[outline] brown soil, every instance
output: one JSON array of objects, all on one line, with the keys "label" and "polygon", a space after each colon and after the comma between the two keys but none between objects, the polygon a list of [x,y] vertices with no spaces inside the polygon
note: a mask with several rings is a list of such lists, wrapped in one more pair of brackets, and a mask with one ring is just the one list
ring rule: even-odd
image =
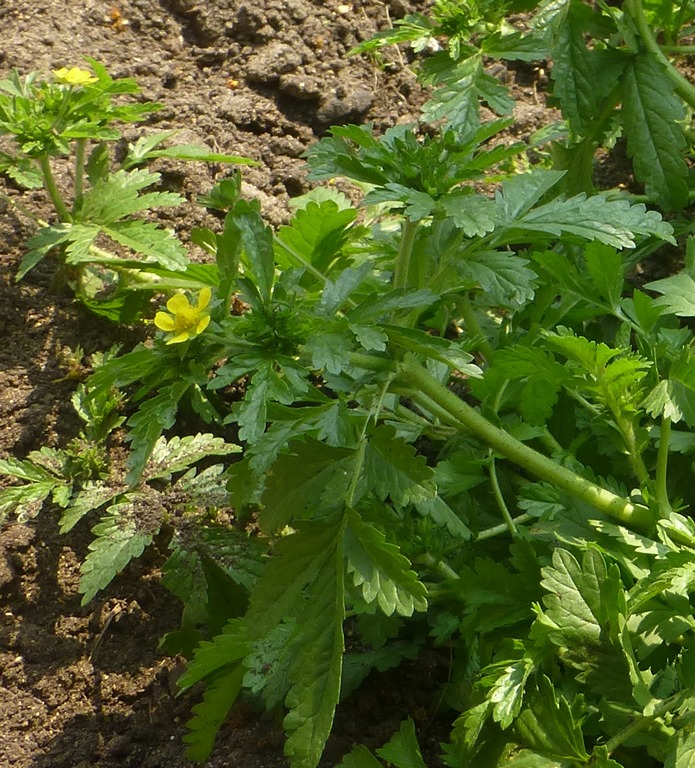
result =
[{"label": "brown soil", "polygon": [[[330,124],[373,121],[380,130],[400,120],[415,120],[422,95],[411,70],[395,50],[384,52],[385,67],[344,55],[352,46],[407,12],[426,9],[427,0],[351,0],[213,0],[204,4],[188,0],[65,0],[5,0],[0,6],[0,77],[15,66],[21,73],[80,65],[83,54],[103,62],[114,77],[135,77],[147,98],[166,105],[147,125],[127,129],[130,140],[147,130],[182,129],[181,143],[205,143],[218,151],[253,157],[262,165],[244,171],[246,194],[258,197],[271,224],[287,218],[287,198],[308,190],[301,154]],[[0,535],[0,768],[75,768],[125,766],[178,768],[187,764],[182,737],[198,692],[175,699],[177,662],[158,653],[158,641],[180,619],[180,608],[159,583],[157,552],[133,564],[84,609],[77,591],[79,568],[91,536],[86,528],[58,537],[55,515],[46,510],[27,525],[4,523]],[[43,445],[65,445],[80,429],[69,399],[76,382],[67,375],[78,345],[88,354],[120,341],[127,349],[142,332],[118,328],[92,316],[51,286],[52,265],[43,263],[18,284],[13,279],[34,224],[0,198],[0,456],[22,457]],[[436,655],[374,680],[340,707],[324,764],[333,765],[358,741],[377,747],[391,736],[405,716],[414,717],[426,752],[436,754],[437,742],[447,737],[446,716],[438,718],[439,687],[446,678],[446,660]],[[260,714],[250,706],[237,708],[220,735],[208,767],[263,768],[285,765],[280,717]],[[161,164],[168,185],[192,200],[227,173],[222,167]],[[535,86],[536,72],[518,71],[515,92],[521,99],[515,132],[523,138],[546,120]],[[189,229],[206,221],[206,213],[189,202],[165,217],[185,241]],[[26,193],[1,180],[0,189],[39,215],[49,215],[43,192]]]}]

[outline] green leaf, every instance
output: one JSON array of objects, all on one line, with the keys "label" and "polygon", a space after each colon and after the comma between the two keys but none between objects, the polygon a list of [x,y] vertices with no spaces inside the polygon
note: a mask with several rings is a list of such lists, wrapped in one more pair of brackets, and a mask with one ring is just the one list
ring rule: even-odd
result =
[{"label": "green leaf", "polygon": [[139,194],[141,190],[154,184],[160,180],[160,174],[141,169],[126,171],[121,169],[111,174],[105,179],[99,179],[90,190],[85,193],[79,215],[79,222],[106,226],[129,216],[136,212],[149,210],[157,207],[178,205],[185,200],[179,194],[162,192]]},{"label": "green leaf", "polygon": [[65,243],[70,240],[71,225],[64,223],[42,228],[26,242],[28,250],[21,262],[16,277],[17,281],[21,280],[24,276],[55,248],[59,245]]},{"label": "green leaf", "polygon": [[676,315],[682,317],[695,317],[695,280],[686,271],[673,276],[648,283],[644,286],[646,289],[654,291],[663,295],[654,301],[654,306],[664,308],[664,313]]},{"label": "green leaf", "polygon": [[289,453],[281,455],[273,466],[262,499],[264,507],[259,518],[263,530],[270,533],[281,529],[295,520],[307,517],[314,509],[324,507],[332,497],[333,505],[341,503],[340,485],[345,482],[344,478],[354,459],[354,452],[342,447],[331,447],[311,437],[291,442]]},{"label": "green leaf", "polygon": [[677,730],[670,739],[667,746],[667,754],[664,763],[664,768],[695,768],[695,728],[691,727]]},{"label": "green leaf", "polygon": [[351,339],[344,334],[336,332],[326,332],[311,335],[304,346],[306,351],[312,355],[312,365],[317,371],[325,370],[329,373],[338,374],[349,366],[349,354],[352,350]]},{"label": "green leaf", "polygon": [[597,242],[592,242],[587,245],[584,252],[584,257],[587,269],[596,290],[601,298],[605,300],[612,311],[616,310],[621,299],[624,283],[622,259],[614,248]]},{"label": "green leaf", "polygon": [[216,735],[228,716],[230,710],[242,688],[245,669],[239,664],[229,670],[224,671],[208,682],[203,695],[203,701],[193,707],[194,716],[187,723],[188,733],[182,738],[187,745],[187,754],[189,759],[201,762],[207,760],[212,751]]},{"label": "green leaf", "polygon": [[306,605],[296,620],[301,629],[300,644],[292,661],[289,676],[291,686],[285,701],[289,711],[282,723],[288,734],[285,751],[294,768],[315,768],[318,764],[332,727],[335,710],[339,699],[344,645],[343,622],[345,617],[344,594],[344,565],[341,539],[335,537],[306,593]]},{"label": "green leaf", "polygon": [[371,430],[365,451],[358,491],[360,496],[372,493],[382,502],[389,497],[398,508],[422,501],[435,495],[435,488],[433,482],[433,470],[427,466],[425,458],[417,454],[414,448],[397,436],[394,427],[383,425]]},{"label": "green leaf", "polygon": [[581,725],[575,720],[567,700],[557,692],[552,683],[546,676],[542,676],[536,685],[532,686],[525,696],[525,707],[515,722],[515,728],[524,744],[531,749],[552,758],[586,761],[590,758],[585,748]]},{"label": "green leaf", "polygon": [[263,302],[268,302],[271,297],[275,271],[274,263],[273,234],[271,228],[265,225],[260,214],[260,205],[258,201],[248,202],[240,199],[228,216],[232,225],[237,228],[240,234],[245,256],[245,268],[253,277],[254,283]]},{"label": "green leaf", "polygon": [[528,260],[506,252],[486,251],[469,254],[459,262],[458,269],[463,278],[473,280],[485,295],[486,303],[500,306],[521,307],[533,299],[537,277],[536,273],[527,267]]},{"label": "green leaf", "polygon": [[238,664],[249,653],[249,645],[245,622],[241,619],[231,619],[221,633],[217,635],[210,641],[201,642],[182,675],[177,679],[177,686],[182,690],[187,690],[199,682],[229,668],[236,668]]},{"label": "green leaf", "polygon": [[140,161],[151,158],[164,157],[172,158],[187,161],[197,161],[209,163],[217,163],[251,165],[256,166],[261,164],[249,158],[210,151],[210,148],[204,145],[191,145],[175,145],[164,149],[148,151]]},{"label": "green leaf", "polygon": [[402,722],[400,729],[384,746],[376,750],[378,755],[396,768],[426,768],[418,743],[413,720],[409,719]]},{"label": "green leaf", "polygon": [[581,194],[565,200],[557,199],[526,212],[509,224],[510,229],[520,229],[526,231],[543,232],[557,238],[572,235],[584,240],[596,240],[619,249],[635,248],[635,235],[652,235],[673,243],[672,227],[655,211],[648,211],[643,204],[631,205],[627,200],[609,200],[600,195],[589,197]]},{"label": "green leaf", "polygon": [[174,424],[179,402],[192,383],[189,379],[183,378],[159,389],[158,394],[143,403],[139,406],[138,411],[129,418],[128,423],[130,429],[128,436],[131,446],[131,452],[127,462],[128,467],[127,482],[131,485],[135,484],[140,478],[150,455],[163,430],[171,428]]},{"label": "green leaf", "polygon": [[531,172],[517,174],[503,181],[500,190],[496,192],[496,203],[501,213],[503,220],[507,225],[527,212],[565,175],[565,171],[560,171],[544,169],[535,169]]},{"label": "green leaf", "polygon": [[112,500],[120,494],[120,490],[108,485],[100,483],[85,483],[73,496],[60,519],[60,533],[64,534],[71,530],[85,515]]},{"label": "green leaf", "polygon": [[686,148],[686,142],[680,122],[684,119],[684,111],[673,82],[666,73],[663,64],[651,52],[639,52],[625,70],[622,103],[623,127],[627,140],[628,154],[632,157],[635,174],[640,181],[644,182],[647,195],[668,209],[679,210],[688,203],[688,170],[683,154]]},{"label": "green leaf", "polygon": [[333,200],[327,200],[320,203],[310,201],[305,208],[298,210],[289,224],[280,228],[276,239],[280,253],[285,252],[288,263],[298,266],[309,262],[324,274],[350,238],[350,227],[356,218],[357,212],[354,208],[342,208]]},{"label": "green leaf", "polygon": [[143,474],[146,480],[157,478],[166,478],[174,473],[183,471],[202,459],[212,455],[227,455],[240,452],[241,448],[209,433],[181,437],[175,436],[168,440],[162,436],[158,439],[153,448]]},{"label": "green leaf", "polygon": [[366,746],[360,744],[353,748],[350,753],[346,754],[336,768],[383,768],[382,764],[374,756]]},{"label": "green leaf", "polygon": [[493,201],[476,194],[467,194],[462,191],[458,192],[455,190],[442,199],[440,205],[443,211],[449,216],[456,226],[462,230],[466,237],[481,237],[494,230],[498,222],[498,207]]},{"label": "green leaf", "polygon": [[529,676],[534,670],[533,660],[525,657],[517,661],[496,663],[493,667],[487,667],[483,673],[487,676],[499,669],[500,673],[493,685],[488,695],[489,701],[493,703],[492,717],[494,721],[499,723],[503,729],[507,729],[519,714],[523,703],[524,691]]},{"label": "green leaf", "polygon": [[391,615],[395,612],[404,616],[411,616],[414,611],[423,611],[427,609],[426,589],[414,571],[410,570],[410,564],[397,545],[387,542],[384,534],[372,525],[363,521],[355,511],[348,514],[348,527],[346,531],[345,550],[348,566],[348,573],[352,573],[354,585],[362,589],[362,596],[366,603],[370,604],[375,601],[386,615]]},{"label": "green leaf", "polygon": [[577,3],[570,2],[564,23],[560,25],[553,45],[551,74],[554,84],[554,94],[559,98],[563,114],[576,134],[583,135],[588,127],[595,121],[599,113],[598,102],[599,89],[597,87],[598,74],[594,68],[595,59],[593,53],[586,46],[581,14],[576,11]]},{"label": "green leaf", "polygon": [[86,605],[98,592],[106,587],[113,579],[133,558],[138,557],[151,542],[156,531],[144,532],[138,530],[133,514],[136,496],[126,496],[124,501],[111,506],[108,513],[92,530],[96,538],[89,545],[89,552],[82,565],[79,589],[83,596],[81,604]]},{"label": "green leaf", "polygon": [[[165,269],[175,271],[184,271],[188,265],[188,258],[186,249],[171,230],[162,229],[156,223],[133,220],[116,222],[102,228],[104,233],[118,243],[134,251],[145,256]],[[99,260],[92,255],[88,260],[95,261]]]}]

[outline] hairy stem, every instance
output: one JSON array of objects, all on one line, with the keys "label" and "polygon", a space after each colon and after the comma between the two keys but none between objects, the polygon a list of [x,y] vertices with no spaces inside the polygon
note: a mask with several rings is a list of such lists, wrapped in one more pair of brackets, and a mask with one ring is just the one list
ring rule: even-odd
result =
[{"label": "hairy stem", "polygon": [[401,377],[413,387],[412,399],[418,403],[420,392],[449,413],[461,426],[481,439],[498,453],[545,481],[571,494],[625,524],[639,528],[647,528],[654,524],[651,513],[646,507],[638,506],[579,475],[517,440],[505,431],[494,425],[429,374],[423,367],[416,363],[405,362],[400,364]]},{"label": "hairy stem", "polygon": [[667,488],[667,472],[669,453],[669,445],[671,430],[671,419],[663,416],[662,421],[657,459],[656,476],[655,486],[656,498],[659,510],[660,517],[665,518],[669,517],[672,511]]},{"label": "hairy stem", "polygon": [[77,209],[81,204],[84,192],[85,155],[87,143],[87,138],[81,138],[76,141],[75,158],[74,198],[72,211],[73,215],[76,213]]},{"label": "hairy stem", "polygon": [[422,287],[409,285],[409,280],[411,269],[411,264],[413,247],[418,226],[418,222],[413,222],[408,219],[403,219],[400,245],[396,260],[392,281],[393,288]]},{"label": "hairy stem", "polygon": [[45,186],[48,193],[59,217],[62,222],[68,222],[72,221],[72,217],[64,202],[56,184],[48,155],[43,155],[36,159],[43,176]]},{"label": "hairy stem", "polygon": [[490,478],[494,497],[501,512],[507,528],[512,537],[516,537],[518,533],[515,523],[511,515],[501,490],[497,473],[494,456],[492,455],[490,465]]}]

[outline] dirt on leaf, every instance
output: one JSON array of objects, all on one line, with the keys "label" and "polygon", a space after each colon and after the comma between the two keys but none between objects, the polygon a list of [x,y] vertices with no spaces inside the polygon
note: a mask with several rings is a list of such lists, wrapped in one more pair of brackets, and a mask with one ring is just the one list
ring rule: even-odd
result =
[{"label": "dirt on leaf", "polygon": [[[178,142],[205,144],[215,151],[254,158],[261,165],[243,170],[245,196],[259,199],[268,222],[277,225],[288,218],[287,200],[310,189],[301,154],[333,124],[372,122],[379,131],[399,122],[415,122],[424,99],[406,50],[385,49],[378,61],[345,56],[353,46],[410,12],[427,10],[427,0],[212,0],[203,3],[192,0],[4,0],[0,6],[0,78],[16,67],[21,74],[83,65],[83,55],[102,62],[113,77],[133,77],[141,85],[143,98],[165,105],[149,121],[124,131],[128,141],[148,132],[178,129]],[[91,536],[86,525],[60,537],[56,511],[49,508],[27,524],[7,522],[0,527],[0,767],[22,768],[186,767],[184,728],[201,691],[176,697],[181,662],[158,651],[160,638],[179,624],[180,607],[160,583],[159,568],[166,554],[155,549],[132,564],[87,606],[80,606],[79,573]],[[143,337],[143,328],[118,328],[81,308],[54,280],[54,266],[45,261],[18,283],[14,277],[36,223],[7,200],[18,201],[33,217],[47,217],[50,209],[44,191],[27,192],[0,178],[0,456],[22,458],[43,445],[64,447],[81,428],[69,398],[83,372],[81,357],[120,342],[126,350]],[[375,748],[390,738],[406,716],[414,718],[425,754],[436,755],[438,742],[447,739],[447,713],[438,709],[448,664],[447,651],[431,652],[389,674],[375,676],[339,707],[323,765],[335,765],[357,742]],[[287,765],[283,755],[282,713],[263,714],[250,702],[241,702],[222,728],[207,767],[264,768]],[[156,167],[168,189],[182,193],[188,202],[159,216],[186,242],[191,228],[211,223],[210,215],[193,200],[230,172],[222,166],[161,161]],[[526,65],[515,72],[499,72],[513,84],[518,103],[514,132],[522,139],[547,121],[544,99],[535,86],[541,74]]]}]

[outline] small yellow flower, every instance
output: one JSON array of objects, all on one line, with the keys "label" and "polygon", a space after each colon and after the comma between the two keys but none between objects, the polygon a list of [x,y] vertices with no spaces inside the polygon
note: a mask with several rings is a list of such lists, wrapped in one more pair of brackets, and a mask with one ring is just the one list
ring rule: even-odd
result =
[{"label": "small yellow flower", "polygon": [[75,86],[83,86],[97,82],[98,78],[93,76],[89,71],[74,67],[69,70],[64,67],[57,70],[53,70],[53,74],[57,82],[64,84]]},{"label": "small yellow flower", "polygon": [[168,300],[166,305],[169,312],[157,312],[154,321],[156,327],[172,335],[166,342],[168,344],[181,343],[202,333],[207,327],[210,321],[209,313],[206,309],[211,299],[211,291],[210,287],[203,287],[199,293],[195,305],[191,305],[187,297],[181,293],[177,294]]}]

